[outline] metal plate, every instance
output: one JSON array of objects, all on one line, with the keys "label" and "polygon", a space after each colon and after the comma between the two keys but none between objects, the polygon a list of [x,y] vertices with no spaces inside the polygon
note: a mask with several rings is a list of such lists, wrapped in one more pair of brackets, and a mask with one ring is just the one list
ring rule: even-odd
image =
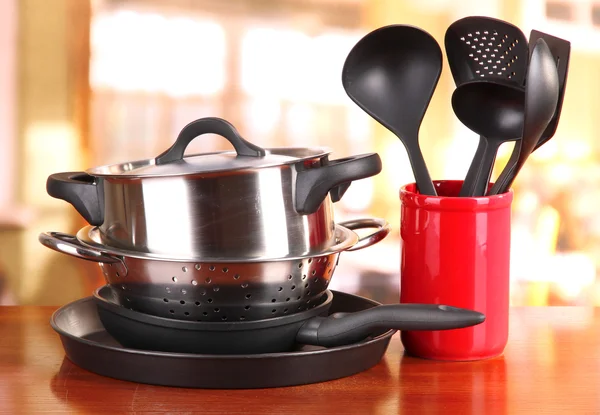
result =
[{"label": "metal plate", "polygon": [[[383,331],[375,337],[352,345],[326,349],[321,347],[303,346],[292,352],[248,355],[205,355],[146,351],[124,348],[106,332],[99,319],[96,306],[91,296],[66,305],[57,310],[51,318],[51,326],[60,336],[66,355],[74,364],[97,374],[122,380],[148,384],[180,387],[214,389],[245,389],[278,387],[316,383],[350,376],[366,370],[378,364],[387,350],[390,341],[396,330]],[[344,312],[354,312],[377,306],[381,303],[353,295],[332,290],[335,296],[329,313]]]}]

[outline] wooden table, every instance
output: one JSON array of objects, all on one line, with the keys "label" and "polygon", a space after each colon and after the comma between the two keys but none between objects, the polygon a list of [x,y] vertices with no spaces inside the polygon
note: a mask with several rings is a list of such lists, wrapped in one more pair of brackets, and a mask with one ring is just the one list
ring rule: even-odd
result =
[{"label": "wooden table", "polygon": [[319,384],[275,389],[230,391],[181,389],[137,384],[102,377],[79,368],[66,359],[58,336],[49,326],[49,318],[55,307],[0,306],[0,412],[9,414],[74,413],[163,413],[184,412],[237,414],[246,413],[269,414],[449,414],[536,414],[545,413],[568,414],[600,414],[600,309],[571,307],[567,308],[514,308],[511,315],[511,336],[504,356],[486,361],[464,363],[444,363],[404,357],[398,333],[394,337],[383,360],[374,368],[352,377]]}]

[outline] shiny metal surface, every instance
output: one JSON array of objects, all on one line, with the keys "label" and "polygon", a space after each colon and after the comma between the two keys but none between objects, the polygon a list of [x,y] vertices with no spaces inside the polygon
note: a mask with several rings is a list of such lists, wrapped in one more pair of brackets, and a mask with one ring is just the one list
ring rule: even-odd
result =
[{"label": "shiny metal surface", "polygon": [[282,148],[265,148],[266,155],[262,157],[250,157],[238,156],[235,151],[224,151],[187,155],[182,160],[157,166],[155,158],[94,167],[86,170],[88,174],[99,177],[112,177],[116,176],[127,179],[156,177],[179,176],[197,173],[207,173],[226,172],[249,169],[258,169],[296,163],[306,160],[322,158],[330,154],[332,150],[326,147],[303,148],[299,147],[286,147]]},{"label": "shiny metal surface", "polygon": [[284,257],[290,255],[305,255],[316,250],[322,250],[334,244],[335,225],[331,200],[328,194],[315,213],[303,215],[297,213],[294,204],[296,167],[289,165],[237,173],[233,172],[202,176],[194,175],[129,180],[110,178],[104,180],[105,222],[99,227],[101,243],[106,246],[180,259],[201,258],[235,258]]},{"label": "shiny metal surface", "polygon": [[[317,300],[328,287],[338,262],[340,253],[359,245],[364,240],[377,241],[372,234],[360,238],[353,232],[341,225],[337,225],[336,245],[329,250],[310,256],[267,261],[243,262],[219,262],[173,261],[118,255],[106,248],[95,256],[84,256],[87,251],[79,248],[97,249],[83,244],[76,237],[62,238],[63,234],[43,233],[39,237],[42,244],[57,251],[91,261],[108,257],[112,262],[100,262],[106,281],[115,291],[121,301],[138,311],[169,318],[188,319],[206,321],[255,320],[288,314],[304,310]],[[367,219],[381,225],[373,232],[387,235],[390,229],[386,221]],[[120,266],[125,266],[127,271],[125,277]]]}]

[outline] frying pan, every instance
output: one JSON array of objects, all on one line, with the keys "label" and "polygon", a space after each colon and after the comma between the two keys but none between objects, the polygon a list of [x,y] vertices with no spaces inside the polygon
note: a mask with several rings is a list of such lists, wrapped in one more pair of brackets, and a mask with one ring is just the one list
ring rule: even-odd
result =
[{"label": "frying pan", "polygon": [[405,304],[383,305],[352,313],[337,313],[325,318],[333,300],[333,294],[329,289],[324,293],[316,306],[308,310],[288,315],[261,320],[249,321],[215,322],[176,320],[146,314],[131,310],[121,304],[108,285],[94,291],[94,298],[98,308],[98,315],[107,332],[124,346],[136,349],[171,352],[219,354],[246,354],[284,352],[291,350],[299,344],[328,347],[333,347],[351,344],[364,340],[374,333],[384,329],[409,330],[446,330],[473,326],[484,322],[485,316],[480,312],[435,304]]}]

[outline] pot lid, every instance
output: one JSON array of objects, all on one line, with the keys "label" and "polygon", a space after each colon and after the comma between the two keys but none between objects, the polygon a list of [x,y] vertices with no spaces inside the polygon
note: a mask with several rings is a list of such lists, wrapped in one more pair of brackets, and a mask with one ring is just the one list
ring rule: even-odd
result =
[{"label": "pot lid", "polygon": [[[149,159],[95,167],[87,170],[88,174],[96,176],[117,176],[125,178],[174,176],[201,173],[212,173],[250,169],[257,169],[295,163],[304,160],[324,156],[330,153],[330,149],[323,147],[306,148],[294,147],[264,149],[248,142],[242,138],[233,125],[223,119],[210,117],[197,120],[192,122],[183,128],[173,146],[154,159]],[[234,147],[236,151],[226,151],[197,154],[184,156],[185,149],[193,139],[202,134],[218,134],[226,138]]]}]

